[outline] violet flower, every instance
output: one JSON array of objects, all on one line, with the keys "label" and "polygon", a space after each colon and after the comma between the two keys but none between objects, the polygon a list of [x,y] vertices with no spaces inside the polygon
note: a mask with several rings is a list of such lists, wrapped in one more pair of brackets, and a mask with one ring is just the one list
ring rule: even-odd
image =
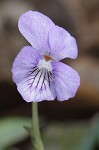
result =
[{"label": "violet flower", "polygon": [[67,65],[59,61],[63,59],[68,57],[73,59],[77,58],[78,52],[76,41],[66,30],[54,24],[51,19],[44,15],[38,12],[34,11],[29,11],[21,15],[19,19],[18,26],[21,33],[27,40],[32,46],[24,46],[15,59],[12,69],[13,76],[13,80],[16,84],[19,92],[22,96],[25,101],[30,102],[39,102],[45,100],[54,100],[57,96],[57,100],[61,101],[66,100],[75,96],[75,94],[80,84],[80,78],[77,72]]}]

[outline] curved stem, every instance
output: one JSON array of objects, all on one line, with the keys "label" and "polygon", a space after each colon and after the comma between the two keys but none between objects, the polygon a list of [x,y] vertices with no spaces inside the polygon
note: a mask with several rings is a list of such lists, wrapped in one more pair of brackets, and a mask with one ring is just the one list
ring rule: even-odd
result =
[{"label": "curved stem", "polygon": [[32,143],[34,146],[35,150],[44,150],[44,148],[41,138],[39,126],[38,112],[38,103],[34,102],[32,104]]}]

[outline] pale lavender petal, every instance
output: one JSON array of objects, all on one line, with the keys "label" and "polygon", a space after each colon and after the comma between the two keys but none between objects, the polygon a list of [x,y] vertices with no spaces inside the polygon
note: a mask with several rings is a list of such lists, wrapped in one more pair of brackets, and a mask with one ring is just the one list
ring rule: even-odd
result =
[{"label": "pale lavender petal", "polygon": [[34,11],[29,11],[21,15],[21,17],[19,19],[18,26],[21,33],[28,41],[33,47],[34,48],[39,51],[42,55],[48,55],[50,51],[48,40],[48,37],[49,31],[54,24],[51,20],[51,19],[44,15],[38,12]]},{"label": "pale lavender petal", "polygon": [[70,67],[60,62],[52,62],[53,70],[54,77],[55,87],[57,98],[59,101],[68,100],[70,98],[74,97],[78,88],[80,84],[80,78],[77,72]]},{"label": "pale lavender petal", "polygon": [[78,52],[77,46],[75,38],[70,35],[66,30],[58,26],[53,26],[50,31],[49,34],[49,43],[51,50],[50,56],[52,56],[55,60],[59,60],[58,61],[67,57],[69,58],[73,58],[73,59],[77,58]]},{"label": "pale lavender petal", "polygon": [[19,83],[26,78],[29,71],[31,71],[31,69],[37,65],[39,60],[40,59],[42,58],[40,54],[37,52],[39,51],[37,51],[30,46],[26,46],[22,48],[22,49],[17,56],[14,61],[12,68],[12,73],[14,82],[17,84]]},{"label": "pale lavender petal", "polygon": [[54,85],[53,78],[50,74],[46,69],[37,69],[35,72],[35,68],[34,70],[31,71],[33,72],[29,72],[31,73],[27,75],[29,76],[17,85],[17,88],[19,92],[22,96],[25,101],[30,102],[39,102],[45,100],[54,100],[56,96],[55,89]]}]

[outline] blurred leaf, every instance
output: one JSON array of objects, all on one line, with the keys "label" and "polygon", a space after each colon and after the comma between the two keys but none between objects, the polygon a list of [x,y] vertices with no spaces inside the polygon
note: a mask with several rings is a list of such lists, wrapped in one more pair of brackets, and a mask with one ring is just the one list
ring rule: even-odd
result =
[{"label": "blurred leaf", "polygon": [[24,128],[29,134],[30,136],[31,134],[31,128],[27,126],[24,126]]},{"label": "blurred leaf", "polygon": [[96,141],[96,134],[93,129],[91,127],[92,131],[91,129],[90,132],[81,142],[82,143],[79,143],[77,148],[74,150],[80,150],[78,149],[83,150],[94,150],[95,145]]},{"label": "blurred leaf", "polygon": [[99,113],[97,114],[96,114],[92,120],[92,123],[93,129],[96,134],[96,144],[98,147],[99,150]]},{"label": "blurred leaf", "polygon": [[47,128],[45,132],[45,138],[44,136],[46,148],[48,150],[92,150],[95,142],[95,136],[94,132],[91,131],[91,126],[86,122],[81,122],[83,123],[77,122],[79,123],[74,123],[66,124],[66,125],[64,124],[54,123]]},{"label": "blurred leaf", "polygon": [[5,149],[7,150],[20,150],[18,148],[10,147],[10,148]]},{"label": "blurred leaf", "polygon": [[4,148],[12,145],[17,143],[18,142],[22,141],[23,140],[29,136],[29,133],[25,130],[23,126],[31,126],[31,119],[26,117],[15,117],[11,118],[5,118],[0,120],[0,150],[4,149]]}]

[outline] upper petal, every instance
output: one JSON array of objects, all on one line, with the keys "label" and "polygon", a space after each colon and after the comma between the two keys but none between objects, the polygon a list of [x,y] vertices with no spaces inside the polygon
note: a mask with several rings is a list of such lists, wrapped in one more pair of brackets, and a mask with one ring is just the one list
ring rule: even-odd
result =
[{"label": "upper petal", "polygon": [[30,46],[26,46],[24,47],[23,47],[21,51],[19,53],[15,59],[13,63],[12,70],[13,79],[16,84],[20,83],[20,82],[26,78],[29,71],[38,64],[39,59],[42,58],[40,54],[37,52],[39,51],[37,51]]},{"label": "upper petal", "polygon": [[48,55],[50,51],[48,40],[48,37],[49,31],[54,24],[51,20],[51,19],[44,15],[38,12],[34,11],[29,11],[21,15],[21,17],[19,19],[18,26],[21,33],[30,43],[33,47],[34,48],[39,51],[42,55]]},{"label": "upper petal", "polygon": [[66,58],[66,57],[75,59],[77,57],[78,53],[77,45],[76,42],[75,38],[70,35],[66,30],[58,26],[53,26],[50,31],[49,34],[49,43],[51,50],[51,54],[50,54],[54,59],[59,61],[60,60]]},{"label": "upper petal", "polygon": [[80,78],[77,72],[70,67],[60,62],[52,62],[53,70],[54,77],[55,87],[57,99],[60,101],[67,100],[70,98],[74,97],[78,88],[80,84]]}]

